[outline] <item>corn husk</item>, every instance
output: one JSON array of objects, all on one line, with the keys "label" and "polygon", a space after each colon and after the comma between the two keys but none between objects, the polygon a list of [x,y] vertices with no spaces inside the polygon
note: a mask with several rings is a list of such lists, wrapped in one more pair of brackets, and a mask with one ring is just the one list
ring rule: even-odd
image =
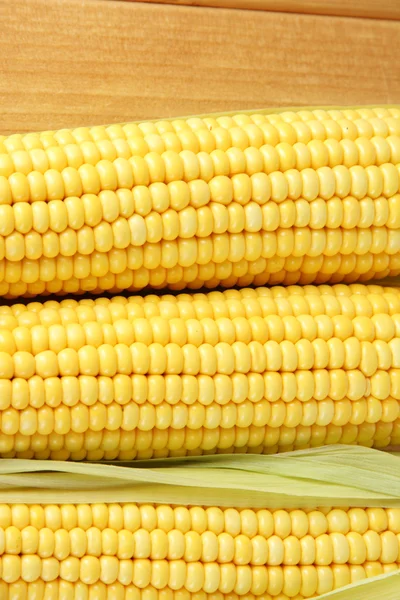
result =
[{"label": "corn husk", "polygon": [[[400,456],[366,448],[340,445],[268,456],[260,455],[229,455],[205,456],[181,459],[167,459],[118,464],[83,463],[5,459],[0,462],[0,503],[37,503],[41,504],[115,502],[143,502],[208,506],[266,508],[292,508],[332,506],[389,507],[400,507]],[[400,600],[400,575],[399,571],[359,582],[318,597],[330,600]]]},{"label": "corn husk", "polygon": [[136,502],[174,503],[246,507],[290,508],[316,506],[374,506],[389,507],[400,506],[400,461],[398,456],[362,447],[337,445],[274,455],[221,455],[108,464],[4,459],[0,462],[0,502],[78,503],[85,502]]},{"label": "corn husk", "polygon": [[359,582],[322,595],[318,596],[318,600],[394,600],[399,600],[400,586],[400,572],[376,577]]}]

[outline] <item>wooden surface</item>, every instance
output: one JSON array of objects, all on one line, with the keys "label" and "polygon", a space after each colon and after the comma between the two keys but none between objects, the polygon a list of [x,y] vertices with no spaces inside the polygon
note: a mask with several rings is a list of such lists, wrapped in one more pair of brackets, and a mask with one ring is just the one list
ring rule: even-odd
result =
[{"label": "wooden surface", "polygon": [[0,40],[0,83],[1,95],[0,132],[36,130],[219,111],[278,106],[400,103],[400,22],[383,20],[361,19],[221,9],[184,7],[102,0],[0,0],[1,35]]},{"label": "wooden surface", "polygon": [[149,2],[158,2],[177,5],[202,6],[243,9],[262,10],[323,15],[362,17],[385,19],[395,19],[400,20],[400,0],[143,0]]}]

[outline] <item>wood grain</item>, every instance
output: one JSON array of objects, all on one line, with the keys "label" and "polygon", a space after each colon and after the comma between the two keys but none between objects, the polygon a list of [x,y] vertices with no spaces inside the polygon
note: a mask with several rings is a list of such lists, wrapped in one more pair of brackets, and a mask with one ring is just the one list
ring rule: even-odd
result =
[{"label": "wood grain", "polygon": [[382,19],[393,19],[400,20],[400,4],[399,0],[299,0],[143,0],[147,2],[158,2],[177,5],[202,6],[225,8],[261,10],[284,12],[339,16],[362,17]]},{"label": "wood grain", "polygon": [[263,12],[183,7],[100,0],[0,0],[1,37],[0,85],[1,93],[0,132],[48,129],[140,119],[274,106],[400,103],[400,22]]}]

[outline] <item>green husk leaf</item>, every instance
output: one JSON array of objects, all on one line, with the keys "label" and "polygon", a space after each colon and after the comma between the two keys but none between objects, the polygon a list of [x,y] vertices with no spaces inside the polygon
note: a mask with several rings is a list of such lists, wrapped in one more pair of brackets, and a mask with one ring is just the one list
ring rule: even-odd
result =
[{"label": "green husk leaf", "polygon": [[157,503],[215,505],[221,506],[286,508],[318,506],[363,506],[400,507],[400,458],[396,456],[367,448],[351,446],[331,446],[276,455],[221,455],[113,464],[83,463],[5,459],[0,462],[0,502],[58,503],[113,502],[148,502]]},{"label": "green husk leaf", "polygon": [[316,600],[398,600],[400,596],[400,571],[366,579],[361,581],[338,589],[323,595],[318,596]]}]

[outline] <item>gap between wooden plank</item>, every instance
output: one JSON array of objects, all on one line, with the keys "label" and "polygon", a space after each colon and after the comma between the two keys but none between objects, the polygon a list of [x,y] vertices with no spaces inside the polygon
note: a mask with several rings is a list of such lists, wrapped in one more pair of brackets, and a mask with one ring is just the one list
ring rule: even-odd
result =
[{"label": "gap between wooden plank", "polygon": [[396,21],[341,18],[281,13],[182,7],[101,0],[0,0],[2,31],[0,38],[0,108],[0,132],[38,130],[174,116],[279,106],[380,104],[400,102],[400,23]]}]

